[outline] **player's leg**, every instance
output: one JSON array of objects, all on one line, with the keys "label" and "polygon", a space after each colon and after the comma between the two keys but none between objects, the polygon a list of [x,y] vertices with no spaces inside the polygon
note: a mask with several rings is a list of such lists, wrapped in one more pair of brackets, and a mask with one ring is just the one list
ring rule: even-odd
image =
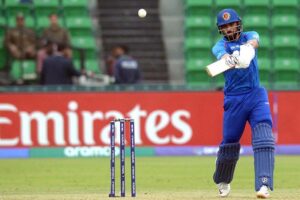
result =
[{"label": "player's leg", "polygon": [[219,151],[218,151],[216,163],[216,167],[213,178],[219,189],[220,196],[224,197],[228,195],[230,191],[230,184],[233,178],[234,173],[236,164],[239,158],[240,146],[239,141],[244,130],[247,118],[245,111],[242,105],[242,99],[236,96],[232,97],[226,97],[224,105],[223,128],[223,139],[222,143],[219,147]]},{"label": "player's leg", "polygon": [[257,196],[261,198],[267,198],[269,195],[268,188],[273,190],[273,182],[274,160],[274,138],[272,133],[272,129],[269,123],[263,122],[259,122],[261,123],[256,124],[252,130],[252,142],[254,154],[255,180],[255,190],[258,191]]},{"label": "player's leg", "polygon": [[255,189],[257,192],[257,197],[262,198],[267,198],[269,195],[268,189],[273,190],[273,182],[274,160],[274,153],[275,145],[274,138],[272,132],[272,125],[271,114],[269,105],[266,91],[261,88],[255,96],[258,103],[254,105],[256,105],[253,109],[249,120],[251,125],[252,131],[252,144],[254,153],[255,181]]},{"label": "player's leg", "polygon": [[219,190],[220,196],[224,197],[229,195],[230,189],[230,184],[233,178],[234,173],[236,164],[239,158],[240,147],[240,143],[231,143],[227,144],[222,144],[220,145],[217,157],[216,163],[216,167],[215,172],[213,178],[215,183],[216,183]]}]

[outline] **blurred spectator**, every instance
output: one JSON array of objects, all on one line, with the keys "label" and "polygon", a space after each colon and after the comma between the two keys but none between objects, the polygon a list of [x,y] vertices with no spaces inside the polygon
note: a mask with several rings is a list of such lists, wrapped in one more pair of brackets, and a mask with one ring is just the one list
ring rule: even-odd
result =
[{"label": "blurred spectator", "polygon": [[[37,72],[40,73],[42,68],[42,64],[49,54],[49,50],[51,49],[51,52],[56,52],[57,48],[56,44],[63,43],[65,43],[68,47],[70,44],[70,39],[68,31],[60,26],[58,22],[58,18],[57,14],[53,13],[49,15],[49,27],[44,30],[43,31],[41,36],[40,45],[41,46],[37,54]],[[67,48],[64,52],[68,58],[72,58],[72,52],[70,48]]]},{"label": "blurred spectator", "polygon": [[49,27],[44,30],[43,31],[41,37],[42,40],[49,40],[55,43],[64,43],[68,45],[69,47],[70,43],[70,39],[69,32],[58,24],[58,18],[57,14],[53,13],[49,15],[50,24]]},{"label": "blurred spectator", "polygon": [[37,55],[37,61],[36,65],[37,69],[37,73],[40,74],[42,69],[43,61],[49,56],[53,54],[54,49],[54,45],[52,41],[48,40],[44,40],[41,48],[38,52]]},{"label": "blurred spectator", "polygon": [[114,71],[115,83],[120,84],[129,84],[138,83],[141,79],[141,73],[138,64],[138,62],[130,56],[129,55],[129,49],[127,46],[123,45],[118,45],[120,46],[115,47],[114,52],[116,59],[116,61],[114,65]]},{"label": "blurred spectator", "polygon": [[111,52],[107,59],[106,60],[106,71],[109,76],[114,76],[114,66],[116,62],[118,55],[117,56],[119,49],[118,51],[119,47],[117,46],[113,48],[112,48]]},{"label": "blurred spectator", "polygon": [[72,84],[72,78],[76,76],[77,77],[78,77],[82,74],[80,72],[76,70],[70,58],[65,57],[68,48],[66,44],[59,43],[57,46],[57,51],[55,52],[44,60],[41,72],[41,84],[46,85],[70,84]]},{"label": "blurred spectator", "polygon": [[34,59],[36,55],[36,37],[35,33],[32,29],[25,27],[25,18],[23,14],[19,13],[16,17],[16,27],[14,28],[9,29],[6,33],[4,41],[5,45],[9,52],[11,56],[15,59]]}]

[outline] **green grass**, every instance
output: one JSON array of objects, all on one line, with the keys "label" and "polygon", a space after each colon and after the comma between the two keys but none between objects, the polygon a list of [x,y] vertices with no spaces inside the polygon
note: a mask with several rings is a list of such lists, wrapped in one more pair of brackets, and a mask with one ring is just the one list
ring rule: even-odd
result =
[{"label": "green grass", "polygon": [[[50,199],[79,200],[108,199],[109,187],[109,158],[95,158],[89,159],[85,159],[26,159],[0,160],[0,200],[28,200],[26,199],[43,200]],[[219,199],[215,185],[212,180],[212,176],[214,169],[215,157],[137,157],[137,199],[161,200],[204,199]],[[272,194],[272,199],[300,199],[300,171],[299,173],[300,160],[300,156],[276,156],[275,183],[275,190]],[[232,183],[232,190],[229,199],[255,199],[253,172],[253,157],[241,157],[237,167],[234,180]],[[129,160],[126,160],[126,194],[130,199],[130,185]],[[116,191],[119,195],[119,162],[117,162],[117,178]]]}]

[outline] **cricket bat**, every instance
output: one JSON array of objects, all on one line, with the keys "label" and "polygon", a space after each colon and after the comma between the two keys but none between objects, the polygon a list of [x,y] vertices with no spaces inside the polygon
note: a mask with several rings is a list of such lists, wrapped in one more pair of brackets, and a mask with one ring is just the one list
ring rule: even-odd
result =
[{"label": "cricket bat", "polygon": [[206,65],[206,70],[208,74],[212,77],[213,77],[222,73],[227,70],[232,68],[231,66],[227,65],[224,58],[222,59],[221,59],[213,63],[208,65],[207,67]]}]

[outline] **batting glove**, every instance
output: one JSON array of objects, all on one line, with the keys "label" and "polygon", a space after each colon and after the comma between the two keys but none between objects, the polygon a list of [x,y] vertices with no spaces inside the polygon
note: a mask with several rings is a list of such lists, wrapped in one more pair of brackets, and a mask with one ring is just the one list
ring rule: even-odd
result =
[{"label": "batting glove", "polygon": [[238,51],[236,54],[234,51],[234,53],[230,55],[225,59],[225,63],[229,66],[232,67],[236,67],[236,66],[238,63],[239,62],[238,57]]}]

